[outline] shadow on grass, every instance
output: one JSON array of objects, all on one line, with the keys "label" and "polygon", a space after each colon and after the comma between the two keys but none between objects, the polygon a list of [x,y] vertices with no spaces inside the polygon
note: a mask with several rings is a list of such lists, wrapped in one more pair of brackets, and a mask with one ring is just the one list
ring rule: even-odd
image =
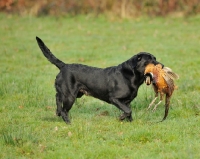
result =
[{"label": "shadow on grass", "polygon": [[63,119],[61,117],[55,116],[51,116],[53,117],[44,117],[40,118],[44,121],[51,122],[63,122]]}]

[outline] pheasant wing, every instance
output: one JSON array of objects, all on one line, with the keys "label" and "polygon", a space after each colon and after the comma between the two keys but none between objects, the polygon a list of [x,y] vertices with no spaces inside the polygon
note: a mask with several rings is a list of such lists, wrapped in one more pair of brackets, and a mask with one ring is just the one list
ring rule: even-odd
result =
[{"label": "pheasant wing", "polygon": [[174,90],[175,84],[174,86],[174,82],[170,75],[169,76],[166,72],[165,74],[162,74],[162,76],[166,82],[169,90],[169,93],[172,94]]},{"label": "pheasant wing", "polygon": [[169,78],[173,79],[171,80],[177,79],[180,77],[175,73],[168,67],[164,67],[163,69]]}]

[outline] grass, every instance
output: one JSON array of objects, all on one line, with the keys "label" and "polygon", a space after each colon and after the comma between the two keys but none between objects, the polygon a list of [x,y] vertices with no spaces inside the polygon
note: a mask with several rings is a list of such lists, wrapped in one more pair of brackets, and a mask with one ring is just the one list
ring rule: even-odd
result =
[{"label": "grass", "polygon": [[[200,62],[199,54],[200,38],[199,24],[200,20],[199,16],[187,18],[157,18],[153,19],[147,18],[138,18],[134,20],[110,20],[104,17],[93,18],[88,16],[68,17],[39,17],[41,18],[11,16],[0,14],[0,51],[0,61],[1,65],[0,70],[1,74],[0,79],[0,150],[1,148],[0,158],[4,159],[15,158],[65,158],[115,158],[119,159],[132,158],[186,158],[200,158],[199,150],[200,144],[200,116],[199,93],[200,89],[199,80],[200,73],[198,69]],[[133,116],[134,120],[132,123],[126,122],[119,122],[117,119],[120,114],[119,110],[113,106],[88,96],[77,100],[70,113],[72,120],[72,125],[66,125],[61,118],[55,116],[55,98],[54,81],[55,77],[58,72],[57,68],[48,62],[42,54],[36,43],[35,36],[42,38],[56,56],[67,63],[81,63],[93,66],[104,67],[116,65],[128,59],[138,52],[143,51],[150,52],[156,56],[157,60],[172,68],[175,72],[179,74],[180,78],[176,83],[179,89],[175,91],[171,101],[171,108],[167,120],[161,123],[156,123],[164,116],[164,110],[163,106],[159,106],[156,112],[146,111],[147,106],[154,96],[153,89],[142,84],[137,97],[132,103]]]}]

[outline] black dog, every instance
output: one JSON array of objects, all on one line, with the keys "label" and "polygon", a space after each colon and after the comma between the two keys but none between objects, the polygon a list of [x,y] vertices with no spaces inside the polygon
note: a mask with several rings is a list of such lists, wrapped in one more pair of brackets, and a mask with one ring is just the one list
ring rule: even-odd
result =
[{"label": "black dog", "polygon": [[132,121],[132,112],[130,106],[131,101],[137,96],[138,89],[144,81],[144,72],[145,68],[149,63],[158,64],[155,57],[149,53],[141,52],[134,56],[128,60],[117,66],[109,67],[104,69],[92,67],[80,64],[66,64],[55,57],[46,46],[40,38],[36,37],[37,42],[45,57],[53,64],[57,66],[60,70],[60,72],[57,76],[55,81],[56,95],[56,100],[57,108],[56,115],[61,116],[66,123],[70,122],[68,115],[69,111],[74,103],[76,98],[81,98],[84,94],[89,95],[114,105],[118,108],[124,112],[120,117],[120,120],[124,120],[126,118],[130,121]]}]

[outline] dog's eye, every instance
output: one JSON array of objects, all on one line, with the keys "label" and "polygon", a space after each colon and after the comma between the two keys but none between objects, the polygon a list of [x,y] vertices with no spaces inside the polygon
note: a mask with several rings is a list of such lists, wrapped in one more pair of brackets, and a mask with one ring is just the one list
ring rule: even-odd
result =
[{"label": "dog's eye", "polygon": [[139,56],[137,60],[140,61],[141,60],[141,56]]}]

